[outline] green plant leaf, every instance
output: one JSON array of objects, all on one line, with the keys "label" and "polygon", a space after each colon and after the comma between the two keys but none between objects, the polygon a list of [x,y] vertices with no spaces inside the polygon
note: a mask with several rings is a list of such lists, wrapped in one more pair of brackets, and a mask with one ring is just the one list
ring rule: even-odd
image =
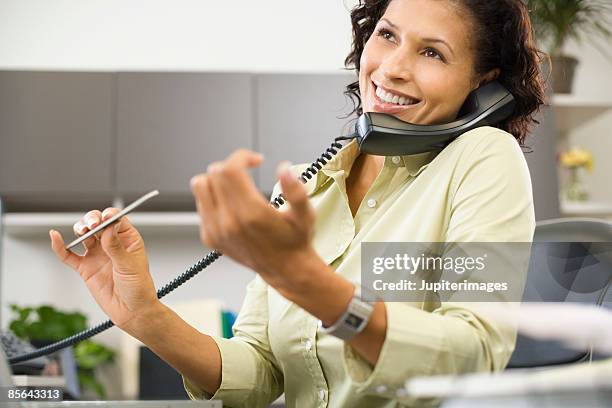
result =
[{"label": "green plant leaf", "polygon": [[16,320],[10,323],[9,327],[10,329],[17,337],[28,340],[30,339],[28,331],[28,327],[26,323],[22,321]]},{"label": "green plant leaf", "polygon": [[536,35],[541,43],[553,56],[562,54],[563,48],[568,39],[572,39],[582,43],[587,37],[593,44],[609,40],[612,34],[610,30],[610,17],[612,13],[612,7],[609,2],[594,0],[528,0],[527,2]]},{"label": "green plant leaf", "polygon": [[85,368],[94,368],[101,364],[114,361],[115,353],[108,348],[98,343],[96,343],[90,340],[86,340],[76,345],[74,350],[75,352],[75,357],[79,366]]},{"label": "green plant leaf", "polygon": [[[79,312],[63,312],[49,305],[41,305],[37,307],[21,307],[16,304],[10,304],[10,308],[13,314],[9,327],[17,336],[29,340],[49,340],[54,341],[62,339],[84,330],[88,327],[86,316]],[[73,347],[79,375],[79,381],[82,387],[89,388],[96,392],[101,397],[106,397],[104,388],[95,378],[95,368],[102,364],[114,361],[115,352],[103,345],[86,339]]]},{"label": "green plant leaf", "polygon": [[79,370],[77,374],[79,381],[80,385],[84,388],[90,389],[94,391],[98,396],[98,397],[102,399],[106,399],[106,393],[104,388],[101,383],[96,380],[93,370]]}]

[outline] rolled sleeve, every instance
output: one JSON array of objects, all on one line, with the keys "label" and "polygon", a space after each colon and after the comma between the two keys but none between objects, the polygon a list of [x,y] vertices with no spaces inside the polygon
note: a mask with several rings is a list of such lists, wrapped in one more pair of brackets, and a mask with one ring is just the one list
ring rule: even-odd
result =
[{"label": "rolled sleeve", "polygon": [[283,392],[283,375],[270,348],[267,333],[268,314],[267,309],[267,286],[260,277],[256,277],[247,287],[247,294],[240,313],[233,327],[234,338],[228,339],[212,336],[220,350],[222,366],[222,378],[220,386],[213,396],[207,393],[183,377],[183,384],[188,395],[192,400],[207,399],[222,400],[224,405],[230,407],[266,407]]},{"label": "rolled sleeve", "polygon": [[380,391],[387,390],[395,395],[397,389],[402,388],[407,379],[416,376],[451,374],[474,371],[490,370],[506,361],[512,351],[513,332],[486,322],[467,308],[451,304],[445,304],[431,313],[413,307],[403,303],[385,302],[387,317],[387,332],[378,360],[373,367],[346,343],[344,349],[344,360],[347,372],[356,385],[359,392],[372,392],[380,395]]},{"label": "rolled sleeve", "polygon": [[[389,302],[386,305],[387,323],[386,336],[377,361],[374,367],[359,354],[355,350],[349,343],[344,342],[344,362],[346,370],[357,388],[357,392],[376,395],[389,394],[395,395],[395,391],[403,386],[404,380],[415,373],[422,375],[428,374],[436,360],[440,342],[439,335],[432,336],[437,332],[437,325],[428,314],[401,303]],[[418,322],[419,316],[422,321]]]},{"label": "rolled sleeve", "polygon": [[222,383],[214,395],[207,393],[190,382],[187,378],[183,377],[183,382],[188,395],[193,400],[222,400],[224,405],[230,407],[266,407],[282,393],[282,377],[279,378],[274,367],[264,358],[248,343],[241,339],[234,338],[228,339],[213,337],[219,347],[222,363]]},{"label": "rolled sleeve", "polygon": [[463,305],[448,303],[431,312],[421,310],[407,304],[395,302],[386,302],[387,325],[386,336],[375,367],[356,352],[347,342],[344,346],[344,362],[345,368],[358,392],[373,395],[402,399],[402,390],[406,380],[417,376],[446,375],[480,371],[493,371],[504,367],[513,349],[515,334],[510,327],[493,324]]}]

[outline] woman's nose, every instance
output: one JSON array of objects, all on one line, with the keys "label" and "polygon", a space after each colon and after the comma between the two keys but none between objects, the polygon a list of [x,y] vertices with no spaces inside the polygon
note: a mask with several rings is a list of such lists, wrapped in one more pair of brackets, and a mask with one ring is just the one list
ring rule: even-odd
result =
[{"label": "woman's nose", "polygon": [[379,68],[388,79],[399,80],[410,80],[413,75],[413,60],[406,51],[398,48],[389,52],[383,59]]}]

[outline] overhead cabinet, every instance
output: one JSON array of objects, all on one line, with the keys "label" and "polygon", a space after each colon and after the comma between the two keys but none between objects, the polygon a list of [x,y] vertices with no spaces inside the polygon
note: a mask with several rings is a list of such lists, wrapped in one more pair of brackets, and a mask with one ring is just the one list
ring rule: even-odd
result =
[{"label": "overhead cabinet", "polygon": [[255,82],[256,96],[258,149],[264,154],[265,159],[260,171],[260,187],[263,191],[271,192],[276,180],[276,167],[281,160],[288,160],[295,164],[312,162],[331,145],[335,137],[350,133],[349,120],[341,118],[352,110],[353,104],[343,94],[347,84],[355,80],[353,75],[321,74],[262,74],[256,76]]},{"label": "overhead cabinet", "polygon": [[112,196],[112,83],[113,73],[47,72],[19,72],[5,71],[0,73],[0,196],[4,197],[8,208],[38,206],[46,207],[79,205],[77,203],[110,201]]},{"label": "overhead cabinet", "polygon": [[129,197],[154,189],[159,189],[162,194],[154,202],[161,203],[169,201],[193,203],[188,182],[192,176],[205,170],[211,161],[222,160],[238,147],[253,149],[253,123],[252,78],[250,74],[210,73],[118,73],[117,78],[117,176],[116,181],[117,191],[120,196]]},{"label": "overhead cabinet", "polygon": [[78,210],[108,206],[117,196],[126,203],[153,189],[160,189],[161,195],[143,208],[151,210],[193,210],[194,206],[189,184],[191,176],[204,171],[211,162],[223,159],[240,147],[263,152],[265,159],[263,165],[252,172],[256,185],[268,195],[276,180],[275,168],[282,159],[297,163],[312,162],[329,146],[335,137],[350,132],[349,120],[341,118],[353,109],[352,103],[343,93],[347,84],[354,80],[352,75],[322,74],[178,73],[131,72],[125,73],[28,72],[0,72],[0,194],[9,205],[9,212],[37,207],[41,210]]}]

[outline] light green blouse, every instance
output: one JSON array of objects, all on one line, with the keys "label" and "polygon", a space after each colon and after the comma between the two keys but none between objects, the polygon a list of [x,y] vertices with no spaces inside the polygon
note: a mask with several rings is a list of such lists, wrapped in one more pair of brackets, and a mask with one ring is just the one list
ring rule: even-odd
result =
[{"label": "light green blouse", "polygon": [[[225,407],[264,407],[284,392],[287,407],[371,407],[428,406],[437,402],[412,399],[404,394],[402,388],[406,380],[414,376],[421,376],[503,370],[514,348],[517,332],[478,315],[468,304],[441,303],[435,306],[419,303],[386,302],[387,324],[386,338],[376,365],[372,366],[345,342],[319,331],[318,319],[287,300],[257,276],[248,286],[245,300],[233,329],[233,339],[215,338],[222,356],[222,384],[212,399],[222,399]],[[384,166],[364,198],[353,219],[344,185],[352,164],[359,153],[357,141],[351,140],[306,186],[317,214],[313,244],[320,256],[340,274],[351,280],[360,280],[360,245],[361,241],[384,242],[532,242],[535,222],[530,175],[521,149],[512,135],[493,127],[479,127],[460,136],[442,151],[385,158]],[[192,400],[211,397],[184,378],[185,387]],[[299,175],[309,164],[304,164],[291,167]],[[277,182],[273,196],[280,192]]]}]

